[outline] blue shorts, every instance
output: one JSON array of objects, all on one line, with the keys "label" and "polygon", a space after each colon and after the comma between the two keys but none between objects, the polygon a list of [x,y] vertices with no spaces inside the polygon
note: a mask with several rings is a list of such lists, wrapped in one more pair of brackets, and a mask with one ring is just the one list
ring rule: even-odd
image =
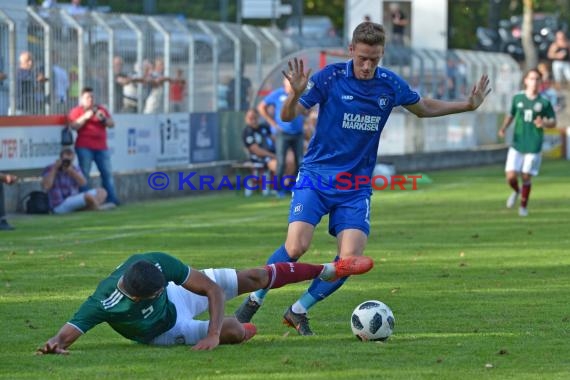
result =
[{"label": "blue shorts", "polygon": [[329,232],[332,236],[336,236],[342,231],[346,229],[357,229],[363,231],[368,237],[370,230],[370,200],[371,194],[370,190],[354,191],[323,192],[317,188],[294,189],[290,206],[289,223],[300,221],[308,223],[316,226],[324,215],[329,214]]}]

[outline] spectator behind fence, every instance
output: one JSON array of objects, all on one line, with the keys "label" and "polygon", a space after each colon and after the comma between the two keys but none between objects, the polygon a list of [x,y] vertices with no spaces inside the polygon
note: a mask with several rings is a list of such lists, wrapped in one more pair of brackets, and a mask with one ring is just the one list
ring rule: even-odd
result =
[{"label": "spectator behind fence", "polygon": [[72,16],[82,16],[86,14],[87,12],[87,8],[81,5],[81,0],[71,0],[71,4],[70,4],[65,8],[68,13]]},{"label": "spectator behind fence", "polygon": [[[107,192],[107,202],[111,202],[118,206],[120,203],[116,195],[115,191],[110,159],[110,154],[107,145],[107,135],[106,128],[110,128],[114,127],[114,121],[106,108],[94,102],[93,89],[87,87],[82,90],[79,105],[73,108],[69,113],[68,118],[73,128],[77,130],[77,138],[75,143],[75,147],[80,167],[85,178],[89,181],[89,174],[91,170],[91,164],[94,161],[100,173],[102,186]],[[82,192],[89,189],[89,184],[79,188]]]},{"label": "spectator behind fence", "polygon": [[158,113],[163,111],[164,87],[164,82],[172,80],[164,75],[164,63],[162,59],[158,58],[155,61],[153,70],[147,78],[147,81],[151,88],[148,96],[146,99],[143,113],[148,114]]},{"label": "spectator behind fence", "polygon": [[143,63],[135,63],[133,70],[128,76],[129,80],[127,84],[122,87],[122,103],[121,112],[126,113],[138,113],[138,84],[145,82],[144,78]]},{"label": "spectator behind fence", "polygon": [[541,75],[541,79],[539,89],[540,94],[546,97],[550,102],[552,106],[555,111],[559,111],[561,108],[559,102],[559,95],[556,89],[554,88],[550,69],[548,62],[541,62],[537,65],[537,69]]},{"label": "spectator behind fence", "polygon": [[8,86],[7,77],[4,67],[4,58],[0,55],[0,115],[8,115],[9,99],[9,90]]},{"label": "spectator behind fence", "polygon": [[[113,72],[115,96],[114,106],[114,111],[117,112],[123,111],[124,99],[126,88],[129,83],[131,83],[131,79],[128,74],[123,71],[123,58],[117,56],[113,58]],[[135,87],[135,111],[136,113],[136,85]]]},{"label": "spectator behind fence", "polygon": [[563,84],[567,84],[570,80],[570,44],[564,31],[557,31],[555,35],[555,39],[551,44],[547,52],[547,58],[552,60],[552,70],[555,83],[559,89]]},{"label": "spectator behind fence", "polygon": [[179,68],[176,71],[176,76],[171,80],[170,91],[170,98],[171,110],[174,112],[182,112],[183,108],[184,101],[186,93],[186,82],[183,70]]},{"label": "spectator behind fence", "polygon": [[43,114],[42,106],[44,102],[43,93],[40,88],[47,79],[42,72],[34,69],[33,57],[31,53],[26,50],[19,55],[19,66],[16,75],[16,114]]},{"label": "spectator behind fence", "polygon": [[[239,110],[246,110],[249,108],[252,94],[252,84],[250,79],[244,76],[245,67],[244,67],[243,62],[240,68],[240,105]],[[235,102],[236,82],[236,78],[232,78],[228,84],[227,98],[228,110],[235,110]]]},{"label": "spectator behind fence", "polygon": [[67,112],[68,108],[68,95],[70,84],[69,75],[67,71],[62,67],[54,63],[52,67],[53,73],[53,91],[54,97],[53,102],[54,108],[53,113],[63,114]]},{"label": "spectator behind fence", "polygon": [[15,229],[8,222],[6,218],[4,192],[4,184],[11,185],[17,182],[17,178],[15,175],[0,173],[0,231],[6,231]]},{"label": "spectator behind fence", "polygon": [[405,41],[405,28],[408,24],[408,20],[404,12],[401,10],[399,5],[395,3],[390,4],[392,27],[392,41],[394,45],[398,45],[403,46]]},{"label": "spectator behind fence", "polygon": [[64,148],[60,153],[59,159],[44,169],[42,176],[42,186],[48,194],[51,209],[56,214],[63,214],[83,210],[97,210],[104,203],[108,193],[102,188],[96,188],[84,192],[80,192],[79,188],[86,185],[87,181],[82,173],[80,168],[73,164],[75,157],[74,151],[70,148]]}]

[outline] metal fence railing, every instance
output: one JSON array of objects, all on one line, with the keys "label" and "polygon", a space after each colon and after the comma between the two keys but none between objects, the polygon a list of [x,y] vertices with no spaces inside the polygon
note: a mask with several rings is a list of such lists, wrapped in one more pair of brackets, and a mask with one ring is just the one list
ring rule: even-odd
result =
[{"label": "metal fence railing", "polygon": [[[223,110],[243,111],[273,87],[280,86],[282,59],[295,51],[311,60],[310,67],[318,68],[322,61],[319,57],[320,49],[298,51],[298,46],[278,29],[162,16],[149,16],[90,12],[72,15],[65,9],[47,9],[27,7],[27,23],[16,24],[0,10],[0,115],[35,114],[39,115],[64,113],[77,103],[80,89],[87,86],[93,88],[97,102],[108,106],[113,113],[205,112]],[[392,46],[388,45],[382,63],[403,77],[423,95],[445,99],[456,99],[466,96],[475,80],[483,73],[489,74],[494,92],[481,109],[489,111],[506,111],[513,92],[519,88],[521,76],[518,64],[508,55],[461,50],[439,51]],[[16,51],[15,35],[25,35],[25,50]],[[347,59],[341,53],[330,60]]]},{"label": "metal fence railing", "polygon": [[[253,90],[286,51],[282,42],[285,37],[278,29],[159,16],[153,17],[108,13],[88,12],[70,15],[65,8],[44,9],[37,7],[27,7],[27,22],[16,25],[4,12],[0,11],[0,115],[36,114],[40,115],[64,113],[77,103],[80,89],[84,87],[93,87],[96,101],[108,106],[113,113],[130,112],[150,113],[215,111],[225,109],[241,110],[250,104]],[[16,52],[15,34],[24,36],[24,48]]]}]

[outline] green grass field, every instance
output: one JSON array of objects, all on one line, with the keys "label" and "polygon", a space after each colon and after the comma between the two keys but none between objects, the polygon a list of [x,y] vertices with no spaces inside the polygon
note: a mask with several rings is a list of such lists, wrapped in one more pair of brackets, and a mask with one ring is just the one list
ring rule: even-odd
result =
[{"label": "green grass field", "polygon": [[[350,279],[340,291],[311,310],[312,326],[318,336],[300,337],[280,323],[283,312],[305,289],[308,283],[285,287],[271,292],[259,314],[254,319],[260,332],[246,345],[222,346],[211,352],[195,352],[184,346],[157,348],[131,343],[101,324],[71,346],[70,356],[35,356],[33,352],[58,330],[103,278],[132,252],[166,251],[197,267],[226,267],[245,268],[263,264],[269,254],[285,240],[288,201],[259,197],[245,198],[234,193],[131,204],[109,212],[40,217],[18,216],[9,220],[18,230],[0,233],[0,331],[3,340],[0,357],[0,378],[11,379],[339,379],[471,379],[494,378],[525,379],[568,379],[570,375],[570,248],[570,163],[561,161],[544,162],[541,173],[534,181],[527,219],[504,207],[509,191],[503,180],[502,166],[429,173],[434,183],[419,186],[419,191],[381,191],[373,196],[371,235],[366,253],[375,259],[376,265],[371,273]],[[351,309],[366,299],[381,299],[394,310],[397,330],[387,343],[362,343],[352,336],[349,324]],[[330,262],[336,251],[335,240],[327,234],[328,219],[323,219],[304,262]],[[228,302],[225,314],[232,314],[242,298]]]}]

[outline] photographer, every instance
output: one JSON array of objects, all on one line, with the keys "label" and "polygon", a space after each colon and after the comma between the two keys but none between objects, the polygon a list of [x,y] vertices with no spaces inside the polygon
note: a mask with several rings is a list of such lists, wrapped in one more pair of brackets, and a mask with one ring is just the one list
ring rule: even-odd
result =
[{"label": "photographer", "polygon": [[[100,173],[102,187],[107,191],[107,201],[118,205],[119,201],[115,192],[110,159],[110,154],[107,145],[107,133],[106,129],[114,127],[114,122],[106,108],[94,103],[93,89],[87,87],[82,90],[80,98],[79,105],[73,108],[70,112],[68,116],[72,128],[77,130],[77,138],[75,144],[75,150],[77,154],[80,168],[85,178],[89,181],[89,174],[91,170],[91,164],[94,161]],[[90,188],[87,184],[83,184],[80,190],[85,191]]]},{"label": "photographer", "polygon": [[81,210],[97,210],[104,203],[108,193],[102,188],[93,189],[83,192],[79,191],[80,186],[84,186],[87,182],[78,166],[73,165],[73,161],[76,156],[71,148],[66,148],[61,151],[59,159],[53,164],[45,168],[42,177],[42,186],[48,194],[51,209],[56,214],[63,214]]}]

